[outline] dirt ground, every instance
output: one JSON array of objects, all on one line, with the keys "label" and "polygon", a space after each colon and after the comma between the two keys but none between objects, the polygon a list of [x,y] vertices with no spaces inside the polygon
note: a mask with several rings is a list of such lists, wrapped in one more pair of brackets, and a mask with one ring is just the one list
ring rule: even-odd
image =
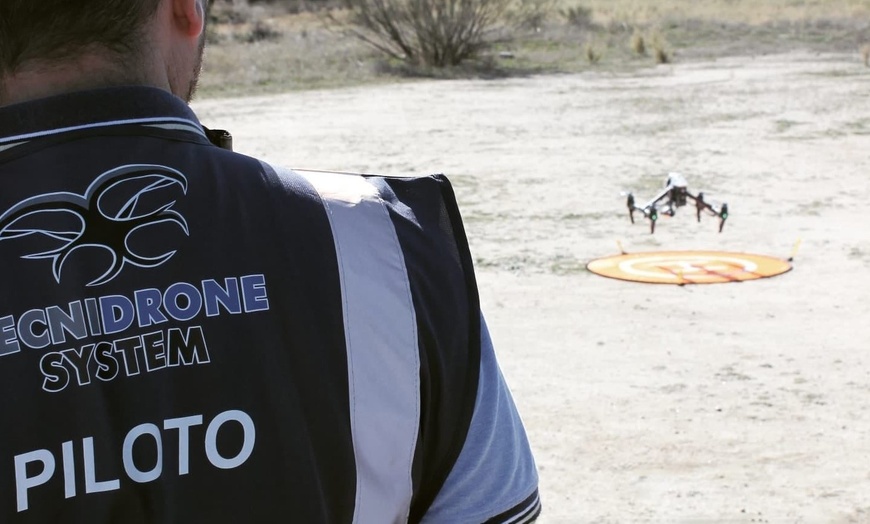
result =
[{"label": "dirt ground", "polygon": [[[528,428],[540,471],[545,523],[604,522],[870,522],[870,212],[870,72],[857,56],[793,54],[661,66],[629,74],[594,73],[487,81],[426,81],[387,86],[304,92],[258,98],[201,101],[193,105],[206,125],[231,129],[238,151],[294,167],[400,174],[446,173],[454,181],[476,261],[483,303],[503,369]],[[627,250],[716,249],[788,257],[798,239],[802,240],[792,272],[772,279],[742,283],[679,287],[627,283],[598,277],[585,270],[588,260],[617,252],[617,239]],[[697,224],[690,210],[660,221],[654,237],[643,224],[630,225],[620,191],[633,189],[641,201],[660,187],[668,171],[680,171],[694,188],[730,205],[731,218],[720,235],[714,219]]]}]

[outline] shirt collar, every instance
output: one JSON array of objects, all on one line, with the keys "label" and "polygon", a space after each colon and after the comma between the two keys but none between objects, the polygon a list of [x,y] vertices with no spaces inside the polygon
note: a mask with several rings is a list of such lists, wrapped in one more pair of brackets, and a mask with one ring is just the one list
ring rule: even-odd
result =
[{"label": "shirt collar", "polygon": [[138,125],[193,132],[205,138],[202,126],[188,105],[167,91],[150,87],[117,87],[65,94],[8,106],[0,107],[0,151],[38,138],[118,126]]}]

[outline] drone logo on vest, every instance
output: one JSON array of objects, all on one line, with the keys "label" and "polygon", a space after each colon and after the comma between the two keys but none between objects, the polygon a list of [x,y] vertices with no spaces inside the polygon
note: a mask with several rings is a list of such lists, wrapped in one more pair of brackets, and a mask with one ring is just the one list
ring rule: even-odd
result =
[{"label": "drone logo on vest", "polygon": [[176,202],[173,198],[173,192],[187,194],[187,180],[183,174],[166,166],[152,165],[126,165],[105,172],[92,182],[83,195],[67,192],[58,192],[39,195],[23,200],[0,215],[0,242],[26,238],[31,252],[21,257],[30,260],[51,259],[53,277],[60,283],[65,263],[75,254],[76,261],[86,272],[97,275],[87,286],[97,286],[111,281],[129,264],[143,268],[154,268],[168,261],[177,251],[153,245],[155,235],[142,234],[161,225],[180,228],[185,235],[190,236],[185,218],[172,208]]}]

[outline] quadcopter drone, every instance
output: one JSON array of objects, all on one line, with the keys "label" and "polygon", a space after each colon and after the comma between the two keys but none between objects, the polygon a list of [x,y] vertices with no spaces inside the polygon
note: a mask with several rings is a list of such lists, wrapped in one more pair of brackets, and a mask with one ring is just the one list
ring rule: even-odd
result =
[{"label": "quadcopter drone", "polygon": [[690,198],[695,204],[697,219],[699,223],[703,212],[719,217],[719,232],[721,233],[728,216],[728,206],[725,202],[719,208],[705,201],[704,194],[700,192],[693,196],[688,190],[686,180],[680,173],[668,173],[664,189],[642,207],[635,206],[635,198],[632,193],[628,193],[627,200],[627,205],[631,222],[635,223],[634,215],[635,211],[643,213],[644,217],[650,220],[650,232],[654,234],[656,222],[660,213],[670,216],[675,216],[677,208],[685,206]]}]

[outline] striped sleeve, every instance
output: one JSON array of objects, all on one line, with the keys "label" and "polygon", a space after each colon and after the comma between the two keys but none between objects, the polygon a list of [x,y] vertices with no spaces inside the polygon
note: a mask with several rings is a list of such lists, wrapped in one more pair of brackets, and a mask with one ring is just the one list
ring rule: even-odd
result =
[{"label": "striped sleeve", "polygon": [[486,521],[486,524],[524,524],[534,522],[541,513],[541,504],[537,488],[533,494],[517,506]]},{"label": "striped sleeve", "polygon": [[538,478],[535,464],[523,426],[508,388],[498,367],[493,348],[486,326],[482,323],[481,366],[479,385],[474,412],[467,437],[459,457],[445,483],[422,522],[428,524],[464,522],[518,524],[533,522],[542,511],[538,493]]}]

